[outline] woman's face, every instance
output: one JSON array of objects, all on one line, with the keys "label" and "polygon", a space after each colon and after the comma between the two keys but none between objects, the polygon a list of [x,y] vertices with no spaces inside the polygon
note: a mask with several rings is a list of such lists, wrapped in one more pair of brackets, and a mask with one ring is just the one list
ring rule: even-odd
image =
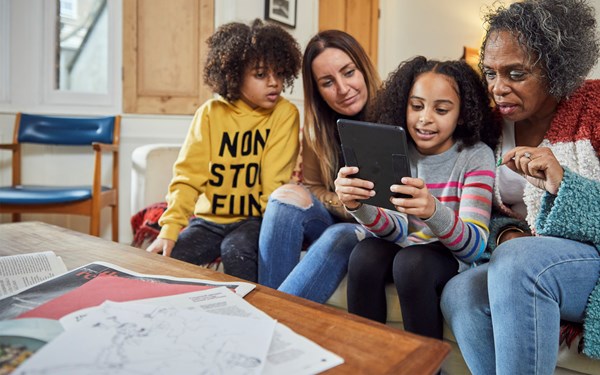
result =
[{"label": "woman's face", "polygon": [[337,113],[348,116],[353,116],[359,113],[366,105],[368,98],[368,91],[364,77],[362,73],[356,66],[349,56],[342,50],[335,48],[325,48],[313,61],[311,65],[313,78],[324,101]]},{"label": "woman's face", "polygon": [[515,122],[545,117],[554,112],[556,105],[556,100],[548,92],[541,68],[534,66],[526,52],[513,35],[507,31],[498,31],[490,35],[485,46],[485,52],[483,64],[483,72],[486,79],[488,90],[496,104],[498,109],[504,118]]}]

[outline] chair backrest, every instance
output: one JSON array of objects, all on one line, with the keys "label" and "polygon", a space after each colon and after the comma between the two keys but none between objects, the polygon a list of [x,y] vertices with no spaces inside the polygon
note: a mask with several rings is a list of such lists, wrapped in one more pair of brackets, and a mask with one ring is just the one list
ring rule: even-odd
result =
[{"label": "chair backrest", "polygon": [[22,143],[31,143],[61,145],[89,145],[95,142],[111,144],[115,142],[115,116],[99,117],[67,117],[36,115],[20,113],[20,118],[15,127],[15,142]]}]

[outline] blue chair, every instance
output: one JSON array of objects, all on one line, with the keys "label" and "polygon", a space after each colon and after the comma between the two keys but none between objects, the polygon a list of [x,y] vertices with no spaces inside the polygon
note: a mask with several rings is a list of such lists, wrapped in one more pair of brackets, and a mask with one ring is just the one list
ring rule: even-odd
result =
[{"label": "blue chair", "polygon": [[[90,234],[96,236],[100,234],[101,210],[106,207],[112,207],[112,240],[118,242],[118,204],[120,116],[96,117],[82,118],[34,115],[21,113],[17,113],[14,128],[13,143],[0,145],[0,150],[4,149],[12,151],[12,185],[0,187],[0,213],[12,213],[12,221],[21,221],[21,214],[44,213],[85,215],[90,217]],[[94,152],[93,180],[89,186],[46,186],[22,184],[22,166],[21,159],[23,147],[27,143],[61,146],[90,146],[90,151]],[[112,185],[108,186],[101,186],[102,166],[102,152],[112,152]],[[64,171],[68,174],[68,165]]]}]

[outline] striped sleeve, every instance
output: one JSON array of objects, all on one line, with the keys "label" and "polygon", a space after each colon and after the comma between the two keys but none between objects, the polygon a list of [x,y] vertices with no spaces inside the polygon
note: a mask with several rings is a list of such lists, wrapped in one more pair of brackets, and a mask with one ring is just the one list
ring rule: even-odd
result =
[{"label": "striped sleeve", "polygon": [[458,200],[459,204],[458,212],[443,204],[440,200],[436,199],[436,210],[433,216],[424,221],[430,229],[446,247],[450,249],[456,258],[467,263],[475,262],[481,257],[485,249],[489,234],[489,224],[492,202],[492,191],[495,175],[493,168],[493,157],[488,161],[479,159],[477,169],[470,169],[464,176],[464,184]]},{"label": "striped sleeve", "polygon": [[350,212],[360,224],[371,233],[376,236],[399,245],[406,241],[408,224],[406,215],[399,212],[385,209],[369,205],[363,204],[360,208],[355,211]]}]

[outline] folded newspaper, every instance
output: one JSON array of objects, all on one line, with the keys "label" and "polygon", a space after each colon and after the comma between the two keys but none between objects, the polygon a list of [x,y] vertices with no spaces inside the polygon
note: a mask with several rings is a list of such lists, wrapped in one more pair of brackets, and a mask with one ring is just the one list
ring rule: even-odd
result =
[{"label": "folded newspaper", "polygon": [[238,295],[242,297],[246,295],[255,288],[254,284],[247,282],[220,282],[203,279],[173,277],[169,276],[138,273],[107,262],[94,262],[67,272],[55,274],[62,271],[60,265],[63,261],[52,252],[45,252],[20,255],[0,257],[0,279],[3,285],[2,289],[7,291],[0,301],[0,320],[12,319],[79,287],[99,276],[114,276],[161,283],[199,285],[216,287],[223,286],[230,288]]}]

